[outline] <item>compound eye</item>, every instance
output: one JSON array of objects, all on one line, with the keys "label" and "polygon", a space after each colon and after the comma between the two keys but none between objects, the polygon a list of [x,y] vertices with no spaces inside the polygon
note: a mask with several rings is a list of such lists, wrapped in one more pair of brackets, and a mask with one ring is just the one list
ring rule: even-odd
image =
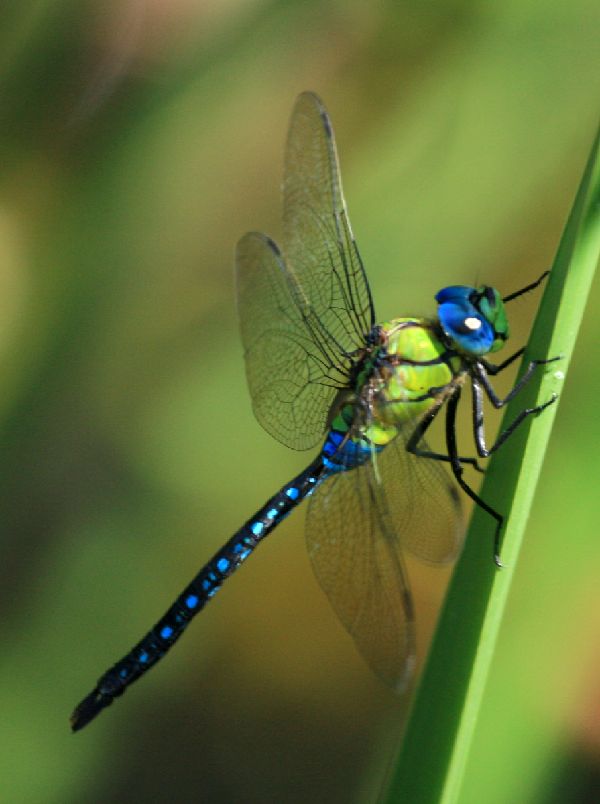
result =
[{"label": "compound eye", "polygon": [[484,289],[484,294],[489,304],[489,305],[493,307],[495,303],[495,297],[494,292],[492,288],[488,286],[487,285]]}]

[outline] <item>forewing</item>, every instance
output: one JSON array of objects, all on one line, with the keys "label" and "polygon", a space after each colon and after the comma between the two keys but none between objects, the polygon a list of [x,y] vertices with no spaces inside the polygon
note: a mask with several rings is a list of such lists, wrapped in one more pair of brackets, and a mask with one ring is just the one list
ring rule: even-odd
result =
[{"label": "forewing", "polygon": [[378,482],[372,465],[368,463],[362,467],[334,475],[321,486],[310,500],[306,530],[308,550],[316,576],[338,616],[355,641],[360,652],[378,676],[400,692],[412,676],[415,654],[414,621],[412,601],[405,570],[390,516],[384,489]]},{"label": "forewing", "polygon": [[307,316],[337,344],[340,352],[351,353],[362,346],[375,321],[372,301],[367,279],[352,233],[343,195],[333,130],[325,107],[317,96],[307,92],[298,97],[292,114],[286,149],[284,176],[284,251],[288,267],[295,277],[299,303]]},{"label": "forewing", "polygon": [[312,330],[299,306],[293,280],[275,243],[262,233],[250,232],[239,240],[236,250],[236,287],[239,319],[245,354],[246,373],[254,411],[259,423],[278,440],[294,449],[309,449],[320,440],[325,430],[328,412],[337,390],[346,385],[352,362],[339,356],[325,333]]}]

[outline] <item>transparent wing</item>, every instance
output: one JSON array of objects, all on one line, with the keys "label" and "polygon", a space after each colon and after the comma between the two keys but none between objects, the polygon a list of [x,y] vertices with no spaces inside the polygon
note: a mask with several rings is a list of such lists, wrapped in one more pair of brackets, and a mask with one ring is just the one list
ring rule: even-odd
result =
[{"label": "transparent wing", "polygon": [[446,563],[456,556],[461,543],[462,527],[458,494],[440,463],[406,453],[404,440],[401,435],[364,466],[334,475],[321,486],[310,500],[306,533],[308,550],[316,576],[340,619],[354,639],[361,653],[376,673],[386,682],[401,691],[409,680],[414,666],[415,646],[413,605],[403,559],[403,551],[407,550],[423,561],[434,564]]},{"label": "transparent wing", "polygon": [[367,463],[360,468],[333,475],[310,499],[306,529],[308,551],[316,576],[338,616],[355,641],[360,652],[378,676],[399,691],[405,688],[412,674],[415,656],[414,613],[408,582],[383,487],[378,483],[371,464]]},{"label": "transparent wing", "polygon": [[292,113],[285,156],[283,195],[284,251],[288,267],[296,278],[300,304],[303,310],[311,313],[339,346],[341,352],[349,353],[363,346],[365,338],[375,324],[372,298],[362,262],[353,237],[343,194],[334,135],[328,114],[320,99],[312,93],[303,93],[298,98]]},{"label": "transparent wing", "polygon": [[336,346],[322,329],[307,315],[302,312],[297,302],[294,282],[275,243],[263,234],[250,232],[238,242],[236,252],[236,277],[238,308],[242,340],[244,345],[246,374],[255,414],[260,424],[279,441],[294,449],[309,449],[322,438],[326,426],[329,409],[338,390],[346,386],[353,361],[339,353]]},{"label": "transparent wing", "polygon": [[[455,484],[441,462],[415,455],[406,451],[406,439],[412,432],[414,425],[409,423],[404,431],[380,453],[374,456],[381,481],[385,488],[395,532],[403,549],[427,564],[446,564],[455,559],[462,545],[464,531],[459,494]],[[422,450],[430,449],[422,439],[420,443]]]},{"label": "transparent wing", "polygon": [[330,121],[322,104],[316,96],[306,93],[298,98],[292,114],[286,152],[284,178],[284,210],[285,260],[273,240],[257,233],[249,233],[238,242],[236,257],[238,309],[245,352],[247,376],[255,414],[263,427],[284,444],[297,449],[306,449],[315,445],[323,435],[330,406],[337,391],[346,386],[357,356],[374,324],[374,315],[369,287],[350,227],[343,198],[334,139]]}]

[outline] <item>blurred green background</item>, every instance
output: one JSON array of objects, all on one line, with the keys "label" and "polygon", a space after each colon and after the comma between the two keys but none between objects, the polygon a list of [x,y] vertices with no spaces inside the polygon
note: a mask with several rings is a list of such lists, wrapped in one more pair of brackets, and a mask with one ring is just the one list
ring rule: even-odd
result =
[{"label": "blurred green background", "polygon": [[[271,441],[252,418],[235,315],[231,258],[236,239],[249,228],[280,235],[280,181],[287,120],[297,93],[311,88],[323,96],[335,124],[350,214],[381,318],[433,312],[433,295],[443,284],[484,281],[507,293],[533,280],[550,265],[593,138],[600,86],[597,1],[303,2],[296,0],[128,0],[108,3],[31,0],[0,9],[0,372],[0,494],[2,635],[0,757],[3,800],[10,802],[366,802],[375,800],[398,742],[407,705],[379,684],[359,658],[312,576],[303,543],[303,511],[290,518],[224,590],[166,660],[84,732],[71,736],[67,716],[98,676],[141,637],[201,565],[261,503],[309,460]],[[563,394],[477,738],[470,776],[474,802],[584,802],[600,784],[600,626],[598,461],[600,375],[596,286]],[[447,576],[414,568],[422,653],[432,627]],[[515,348],[524,343],[539,297],[529,297],[511,307]]]}]

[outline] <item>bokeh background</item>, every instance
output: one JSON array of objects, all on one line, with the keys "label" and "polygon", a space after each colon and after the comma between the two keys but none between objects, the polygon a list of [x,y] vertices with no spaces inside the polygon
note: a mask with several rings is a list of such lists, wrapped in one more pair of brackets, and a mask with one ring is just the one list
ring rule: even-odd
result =
[{"label": "bokeh background", "polygon": [[[0,8],[0,474],[1,561],[0,776],[6,802],[365,802],[375,800],[401,734],[407,704],[381,686],[356,654],[311,573],[303,542],[303,511],[290,518],[224,589],[166,660],[84,732],[71,736],[67,716],[95,679],[137,641],[195,572],[251,513],[309,459],[273,442],[252,418],[235,315],[232,256],[236,239],[248,228],[280,235],[280,181],[287,120],[296,94],[310,88],[322,95],[334,120],[351,217],[381,318],[433,312],[433,294],[444,284],[485,280],[507,293],[535,279],[551,263],[595,131],[600,93],[599,8],[596,0],[385,2],[281,0],[124,0],[120,2],[31,0]],[[477,738],[472,774],[473,801],[581,802],[591,800],[600,783],[600,629],[598,460],[600,376],[596,284],[560,405]],[[443,572],[413,568],[423,653],[447,578]],[[515,347],[525,341],[539,296],[530,296],[511,308]]]}]

